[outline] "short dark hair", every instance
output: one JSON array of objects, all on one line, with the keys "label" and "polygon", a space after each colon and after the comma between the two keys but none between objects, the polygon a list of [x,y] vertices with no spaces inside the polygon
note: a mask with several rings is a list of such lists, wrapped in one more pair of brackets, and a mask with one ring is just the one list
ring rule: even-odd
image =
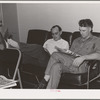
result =
[{"label": "short dark hair", "polygon": [[55,25],[51,28],[51,32],[53,28],[57,27],[59,30],[60,31],[62,31],[62,29],[59,25]]},{"label": "short dark hair", "polygon": [[79,21],[79,26],[84,27],[89,27],[93,28],[93,22],[89,19],[83,19]]}]

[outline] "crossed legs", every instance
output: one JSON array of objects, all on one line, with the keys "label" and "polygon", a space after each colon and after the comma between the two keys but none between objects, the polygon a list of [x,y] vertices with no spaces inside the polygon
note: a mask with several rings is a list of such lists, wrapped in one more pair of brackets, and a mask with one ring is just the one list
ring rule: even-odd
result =
[{"label": "crossed legs", "polygon": [[50,73],[50,77],[47,87],[47,89],[56,89],[58,86],[60,79],[62,71],[62,64],[58,63],[57,63],[53,65]]},{"label": "crossed legs", "polygon": [[47,82],[48,80],[47,89],[56,89],[58,86],[62,72],[70,72],[70,67],[73,61],[73,58],[65,54],[56,52],[51,55],[53,56],[51,56],[46,69],[44,78]]}]

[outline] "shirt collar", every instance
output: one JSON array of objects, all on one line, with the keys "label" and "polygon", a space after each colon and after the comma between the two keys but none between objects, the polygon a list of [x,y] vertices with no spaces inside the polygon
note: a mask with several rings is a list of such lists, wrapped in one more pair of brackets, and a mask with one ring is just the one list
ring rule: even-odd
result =
[{"label": "shirt collar", "polygon": [[93,37],[92,33],[91,36],[85,40],[84,41],[82,37],[81,36],[80,41],[84,42],[92,39]]}]

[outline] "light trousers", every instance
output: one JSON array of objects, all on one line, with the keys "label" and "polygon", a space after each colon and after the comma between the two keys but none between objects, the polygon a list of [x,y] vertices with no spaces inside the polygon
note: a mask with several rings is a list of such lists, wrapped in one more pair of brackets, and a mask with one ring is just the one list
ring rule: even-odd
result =
[{"label": "light trousers", "polygon": [[85,63],[80,66],[82,67],[78,67],[72,66],[73,61],[75,58],[66,54],[62,53],[61,53],[56,52],[52,54],[48,63],[45,73],[45,75],[50,75],[50,79],[47,86],[47,89],[56,89],[58,87],[61,76],[61,74],[66,72],[71,73],[79,73],[87,71],[86,70],[86,68],[84,66]]}]

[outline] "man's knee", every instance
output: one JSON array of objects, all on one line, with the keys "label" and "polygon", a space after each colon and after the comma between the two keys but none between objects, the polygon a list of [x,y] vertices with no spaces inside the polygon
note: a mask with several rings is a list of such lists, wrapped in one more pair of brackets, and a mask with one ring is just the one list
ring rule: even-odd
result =
[{"label": "man's knee", "polygon": [[62,65],[59,63],[57,63],[53,65],[52,68],[52,70],[55,74],[55,72],[59,72],[60,71],[61,73],[62,69]]},{"label": "man's knee", "polygon": [[59,56],[61,54],[57,52],[53,52],[51,56],[52,57],[54,58]]}]

